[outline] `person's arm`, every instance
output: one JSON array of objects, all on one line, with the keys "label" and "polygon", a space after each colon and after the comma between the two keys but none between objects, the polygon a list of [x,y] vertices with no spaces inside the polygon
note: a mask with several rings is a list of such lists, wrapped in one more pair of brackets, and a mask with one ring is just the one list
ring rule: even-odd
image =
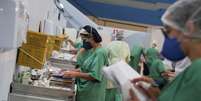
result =
[{"label": "person's arm", "polygon": [[169,70],[170,71],[166,71],[162,73],[162,75],[165,79],[170,80],[171,78],[175,78],[176,76],[175,72],[173,72]]},{"label": "person's arm", "polygon": [[78,54],[82,54],[85,50],[85,48],[80,48],[79,52],[78,53]]},{"label": "person's arm", "polygon": [[142,62],[139,63],[140,69],[140,75],[143,75],[144,67],[144,63]]},{"label": "person's arm", "polygon": [[79,69],[74,69],[70,71],[78,72],[81,72],[81,70]]},{"label": "person's arm", "polygon": [[80,72],[80,74],[76,77],[81,78],[88,80],[92,80],[90,81],[97,80],[91,76],[87,73],[84,73]]},{"label": "person's arm", "polygon": [[129,92],[130,97],[130,101],[140,101],[132,89],[130,89]]},{"label": "person's arm", "polygon": [[75,43],[70,39],[67,39],[67,43],[68,42],[74,47],[75,47]]},{"label": "person's arm", "polygon": [[[156,101],[158,96],[159,96],[160,92],[160,89],[158,87],[152,86],[147,89],[146,89],[141,85],[142,84],[137,82],[144,82],[152,84],[152,85],[156,83],[155,82],[152,78],[147,77],[143,76],[145,77],[142,77],[135,79],[131,81],[135,87],[139,89],[145,93],[151,100],[152,101]],[[138,100],[134,100],[132,101],[136,101]]]},{"label": "person's arm", "polygon": [[86,49],[82,48],[77,52],[77,54],[70,59],[72,60],[74,59],[77,58],[78,54],[82,54],[85,50]]},{"label": "person's arm", "polygon": [[93,81],[93,80],[97,80],[96,79],[92,77],[87,73],[80,72],[72,71],[65,71],[64,73],[64,77],[69,77],[76,78],[80,78]]}]

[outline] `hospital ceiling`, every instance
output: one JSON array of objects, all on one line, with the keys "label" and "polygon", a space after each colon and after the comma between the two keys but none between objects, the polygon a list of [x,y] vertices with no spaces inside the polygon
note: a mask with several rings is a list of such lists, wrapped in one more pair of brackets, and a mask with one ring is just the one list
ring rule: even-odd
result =
[{"label": "hospital ceiling", "polygon": [[98,18],[102,18],[114,20],[123,21],[134,23],[144,24],[151,25],[155,25],[159,26],[162,25],[160,18],[165,11],[167,7],[176,1],[177,0],[68,0],[68,1],[85,14],[89,16],[93,16]]}]

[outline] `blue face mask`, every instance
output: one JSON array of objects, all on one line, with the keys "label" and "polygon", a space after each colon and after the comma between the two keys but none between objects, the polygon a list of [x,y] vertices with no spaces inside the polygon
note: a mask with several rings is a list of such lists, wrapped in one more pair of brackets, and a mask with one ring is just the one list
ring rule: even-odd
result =
[{"label": "blue face mask", "polygon": [[171,61],[175,61],[174,62],[184,59],[186,57],[184,53],[181,48],[180,43],[181,42],[178,42],[176,38],[170,38],[166,36],[165,37],[165,42],[164,42],[161,54],[167,59]]}]

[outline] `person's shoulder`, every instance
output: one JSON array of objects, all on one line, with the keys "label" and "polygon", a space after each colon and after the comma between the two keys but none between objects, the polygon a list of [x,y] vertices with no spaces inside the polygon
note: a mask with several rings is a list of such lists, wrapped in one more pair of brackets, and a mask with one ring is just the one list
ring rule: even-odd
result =
[{"label": "person's shoulder", "polygon": [[153,64],[163,64],[163,61],[159,59],[155,59],[153,62]]},{"label": "person's shoulder", "polygon": [[95,52],[97,54],[103,54],[107,53],[107,49],[103,47],[99,47],[101,48],[97,48]]},{"label": "person's shoulder", "polygon": [[201,67],[200,69],[201,65],[201,59],[196,60],[192,61],[192,64],[184,70],[182,74],[184,75],[182,75],[184,79],[185,80],[189,82],[192,81],[196,82],[197,85],[198,83],[200,87],[201,81],[201,75],[200,77],[201,71]]},{"label": "person's shoulder", "polygon": [[113,41],[111,42],[107,45],[112,46],[117,45],[121,43],[120,41]]},{"label": "person's shoulder", "polygon": [[189,68],[193,68],[192,69],[200,72],[201,74],[201,59],[197,59],[197,60],[192,61],[191,66],[190,64]]},{"label": "person's shoulder", "polygon": [[130,48],[128,43],[124,41],[121,42],[124,47],[129,47]]}]

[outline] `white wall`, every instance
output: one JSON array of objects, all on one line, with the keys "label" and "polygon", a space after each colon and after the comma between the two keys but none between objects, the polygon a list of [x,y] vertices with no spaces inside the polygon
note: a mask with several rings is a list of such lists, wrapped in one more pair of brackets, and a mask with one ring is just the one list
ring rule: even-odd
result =
[{"label": "white wall", "polygon": [[[133,45],[140,45],[146,48],[148,48],[150,46],[149,42],[150,44],[151,35],[149,33],[145,32],[134,31],[130,30],[120,29],[109,27],[100,26],[103,28],[98,30],[98,31],[100,34],[103,40],[102,44],[103,46],[107,46],[109,42],[110,43],[112,38],[112,36],[111,38],[114,29],[117,30],[123,30],[124,32],[125,41],[126,41],[132,49]],[[77,32],[75,28],[66,28],[66,31],[68,35],[69,35],[71,39],[75,41],[75,39]]]},{"label": "white wall", "polygon": [[151,38],[150,45],[151,47],[154,41],[157,45],[159,51],[161,51],[164,41],[164,37],[160,29],[161,28],[155,27],[151,27],[147,30],[149,31],[147,32],[151,34]]},{"label": "white wall", "polygon": [[[16,50],[17,45],[16,44],[18,39],[17,38],[21,35],[15,33],[17,28],[15,23],[16,19],[14,18],[18,15],[15,12],[16,8],[15,10],[16,5],[14,1],[8,0],[1,0],[0,3],[1,4],[0,7],[1,11],[0,18],[1,19],[0,23],[0,29],[1,33],[0,36],[3,38],[0,43],[5,45],[0,45],[0,101],[7,101],[8,93],[10,88],[10,84],[12,81],[13,75],[15,68],[16,60],[17,48]],[[10,49],[13,48],[15,49]],[[7,17],[8,16],[10,17]],[[3,48],[5,49],[2,49]]]},{"label": "white wall", "polygon": [[150,34],[146,32],[135,31],[131,30],[121,29],[109,27],[103,27],[103,30],[100,32],[102,32],[101,34],[105,42],[103,42],[103,45],[107,45],[111,40],[111,37],[114,30],[116,30],[123,31],[124,35],[124,41],[126,41],[129,45],[130,49],[131,47],[131,50],[134,45],[139,45],[143,47],[148,48],[149,46],[150,38]]},{"label": "white wall", "polygon": [[56,24],[54,25],[65,27],[66,23],[66,22],[63,16],[61,16],[61,20],[59,21],[57,20],[58,16],[58,12],[59,12],[55,5],[54,4],[54,0],[27,0],[27,4],[28,4],[27,8],[30,15],[30,19],[29,28],[31,30],[38,31],[39,27],[39,25],[40,21],[44,21],[44,19],[47,19],[48,13],[49,11],[49,19],[53,21]]},{"label": "white wall", "polygon": [[[62,17],[60,22],[57,21],[57,17],[58,13],[57,9],[54,5],[53,0],[21,0],[25,2],[27,9],[29,13],[30,20],[29,25],[29,29],[34,31],[38,31],[40,21],[45,21],[43,20],[47,18],[48,10],[50,13],[50,17],[49,18],[56,24],[54,25],[65,26],[66,24],[64,18]],[[16,63],[16,59],[17,49],[8,50],[4,51],[1,50],[2,47],[0,47],[0,101],[7,101],[8,94],[9,92],[10,84],[12,81],[13,76],[15,68]],[[5,32],[4,34],[6,34]]]},{"label": "white wall", "polygon": [[0,52],[0,101],[7,101],[7,99],[10,87],[10,83],[12,82],[13,74],[15,70],[16,59],[17,49],[12,49],[14,50],[9,50],[4,52]]}]

